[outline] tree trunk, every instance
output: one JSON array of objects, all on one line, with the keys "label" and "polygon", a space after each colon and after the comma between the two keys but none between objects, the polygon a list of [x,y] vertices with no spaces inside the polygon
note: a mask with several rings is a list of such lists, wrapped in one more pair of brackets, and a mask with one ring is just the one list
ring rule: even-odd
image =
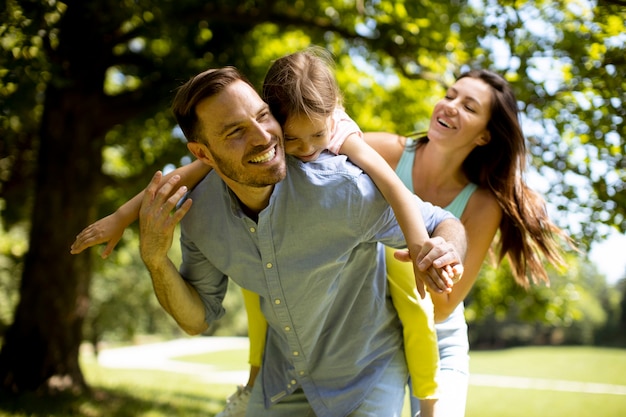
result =
[{"label": "tree trunk", "polygon": [[30,248],[25,260],[20,290],[20,299],[13,324],[8,329],[0,355],[0,388],[16,394],[26,391],[84,391],[86,384],[77,359],[82,338],[82,324],[88,309],[88,293],[90,266],[88,252],[75,257],[68,252],[76,234],[92,219],[91,207],[98,188],[97,183],[98,175],[88,171],[100,169],[102,140],[96,137],[89,113],[98,111],[98,96],[89,97],[79,91],[58,90],[51,86],[46,93],[38,159],[38,171],[30,236]]}]

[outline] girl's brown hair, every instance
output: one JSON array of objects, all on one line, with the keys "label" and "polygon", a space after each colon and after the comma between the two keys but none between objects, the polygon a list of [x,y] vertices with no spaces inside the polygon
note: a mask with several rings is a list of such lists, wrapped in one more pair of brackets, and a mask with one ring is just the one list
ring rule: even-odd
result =
[{"label": "girl's brown hair", "polygon": [[334,75],[334,62],[329,52],[319,47],[311,47],[304,50],[280,58],[273,62],[267,73],[264,81],[262,94],[263,98],[268,104],[273,115],[281,125],[285,125],[288,115],[306,115],[310,118],[317,116],[327,117],[331,115],[336,107],[341,105],[341,94]]}]

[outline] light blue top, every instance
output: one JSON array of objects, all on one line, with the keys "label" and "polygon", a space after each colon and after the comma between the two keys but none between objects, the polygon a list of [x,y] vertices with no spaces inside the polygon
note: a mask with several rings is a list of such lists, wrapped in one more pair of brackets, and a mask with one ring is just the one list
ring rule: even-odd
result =
[{"label": "light blue top", "polygon": [[[407,141],[407,144],[403,153],[397,165],[396,172],[407,188],[411,189],[411,192],[415,193],[413,185],[412,175],[415,153],[413,145],[414,141]],[[458,218],[460,218],[473,192],[477,189],[477,185],[473,183],[468,183],[464,188],[445,209],[453,214]]]},{"label": "light blue top", "polygon": [[[183,254],[181,275],[197,289],[206,307],[206,321],[210,323],[224,314],[222,304],[229,276],[239,285],[260,295],[261,307],[269,326],[261,376],[266,406],[277,402],[301,387],[318,417],[344,416],[353,411],[376,384],[398,349],[402,349],[401,327],[388,292],[384,259],[377,254],[377,241],[393,247],[404,247],[405,241],[391,209],[369,177],[343,157],[325,153],[315,162],[303,163],[294,158],[287,157],[288,177],[275,186],[268,207],[261,211],[257,223],[243,213],[237,199],[218,176],[212,172],[192,191],[193,206],[182,221],[181,243]],[[440,221],[454,216],[439,208],[415,198],[430,233]]]}]

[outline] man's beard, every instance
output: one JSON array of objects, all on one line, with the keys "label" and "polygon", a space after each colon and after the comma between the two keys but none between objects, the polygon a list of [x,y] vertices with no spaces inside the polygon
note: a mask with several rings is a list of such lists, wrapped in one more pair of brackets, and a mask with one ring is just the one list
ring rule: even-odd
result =
[{"label": "man's beard", "polygon": [[[242,185],[252,187],[264,187],[274,185],[284,179],[286,175],[286,163],[283,156],[283,163],[262,171],[249,172],[242,168],[238,168],[233,164],[212,152],[213,158],[216,166],[216,170],[224,176]],[[277,147],[276,152],[283,152],[283,147]],[[281,157],[279,155],[274,157]]]}]

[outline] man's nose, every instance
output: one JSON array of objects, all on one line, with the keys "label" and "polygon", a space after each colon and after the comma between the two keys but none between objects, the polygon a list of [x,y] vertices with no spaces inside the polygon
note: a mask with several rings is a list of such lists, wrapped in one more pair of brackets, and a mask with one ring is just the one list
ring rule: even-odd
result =
[{"label": "man's nose", "polygon": [[251,137],[252,136],[255,144],[265,144],[270,142],[273,135],[268,129],[266,125],[256,122],[255,121]]}]

